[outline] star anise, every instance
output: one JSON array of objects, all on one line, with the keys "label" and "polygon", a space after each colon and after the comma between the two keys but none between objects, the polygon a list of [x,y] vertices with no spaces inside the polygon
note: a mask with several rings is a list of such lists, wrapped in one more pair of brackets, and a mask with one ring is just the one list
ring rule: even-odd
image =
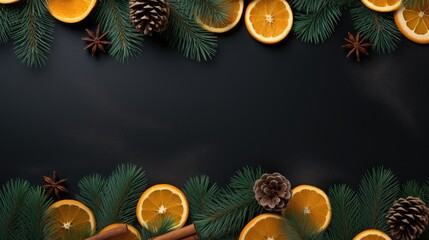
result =
[{"label": "star anise", "polygon": [[365,37],[361,39],[360,40],[360,35],[358,32],[355,38],[349,31],[348,35],[348,38],[344,38],[348,43],[344,45],[340,46],[344,48],[348,48],[352,49],[348,52],[347,57],[349,57],[353,52],[354,54],[355,52],[357,61],[360,61],[360,54],[362,53],[368,55],[369,55],[368,51],[364,48],[371,46],[371,44],[370,43],[366,43],[364,42],[366,38]]},{"label": "star anise", "polygon": [[104,39],[108,33],[109,32],[105,32],[100,35],[100,26],[98,25],[96,29],[95,33],[89,29],[85,29],[89,36],[87,37],[83,37],[82,40],[86,41],[87,45],[85,46],[84,50],[91,48],[91,52],[93,57],[100,49],[100,51],[105,52],[105,48],[112,43]]},{"label": "star anise", "polygon": [[66,179],[59,179],[56,171],[54,169],[53,173],[53,177],[51,178],[52,177],[43,176],[45,183],[43,186],[44,189],[47,189],[47,194],[50,195],[53,193],[54,193],[58,200],[59,199],[62,197],[60,196],[61,192],[68,192],[67,188],[64,186],[62,185],[68,180]]}]

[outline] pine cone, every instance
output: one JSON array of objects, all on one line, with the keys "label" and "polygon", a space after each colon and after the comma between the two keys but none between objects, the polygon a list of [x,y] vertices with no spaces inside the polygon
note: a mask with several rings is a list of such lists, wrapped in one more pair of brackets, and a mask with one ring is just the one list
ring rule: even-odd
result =
[{"label": "pine cone", "polygon": [[158,33],[163,31],[167,26],[169,16],[170,12],[170,8],[169,3],[165,0],[131,0],[129,5],[132,23],[135,28],[140,32],[147,36],[151,36],[154,32]]},{"label": "pine cone", "polygon": [[390,229],[391,235],[398,240],[413,240],[418,238],[423,232],[429,220],[428,211],[424,202],[420,198],[408,196],[405,200],[404,198],[400,198],[394,202],[392,207],[389,210],[387,217],[388,221],[387,222]]},{"label": "pine cone", "polygon": [[291,185],[289,181],[285,177],[278,173],[271,174],[263,174],[260,179],[255,182],[253,189],[257,202],[266,209],[272,211],[279,211],[287,207],[292,195]]}]

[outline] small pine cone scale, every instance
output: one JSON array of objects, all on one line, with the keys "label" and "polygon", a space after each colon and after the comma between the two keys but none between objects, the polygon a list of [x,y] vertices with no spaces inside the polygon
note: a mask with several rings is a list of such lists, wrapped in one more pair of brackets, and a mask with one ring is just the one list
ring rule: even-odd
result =
[{"label": "small pine cone scale", "polygon": [[269,174],[265,173],[255,183],[253,189],[256,199],[261,206],[270,211],[280,211],[287,207],[292,196],[291,184],[285,177],[278,173]]},{"label": "small pine cone scale", "polygon": [[429,214],[428,209],[425,204],[420,198],[410,196],[406,198],[400,198],[395,201],[392,206],[389,210],[387,216],[386,216],[391,235],[398,240],[413,240],[418,238],[424,231],[429,221]]},{"label": "small pine cone scale", "polygon": [[155,33],[159,33],[165,30],[167,26],[170,13],[170,8],[169,4],[167,0],[131,0],[129,4],[131,19],[133,26],[140,32],[147,36],[151,36]]}]

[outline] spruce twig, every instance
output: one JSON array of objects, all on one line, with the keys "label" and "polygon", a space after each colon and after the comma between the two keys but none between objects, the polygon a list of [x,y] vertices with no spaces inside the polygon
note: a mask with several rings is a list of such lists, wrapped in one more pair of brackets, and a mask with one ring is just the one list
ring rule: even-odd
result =
[{"label": "spruce twig", "polygon": [[359,230],[359,206],[357,196],[354,190],[344,184],[332,186],[329,190],[329,197],[332,209],[332,218],[327,230],[327,240],[348,239],[352,239],[358,234]]},{"label": "spruce twig", "polygon": [[106,181],[101,175],[97,174],[92,175],[83,177],[79,182],[78,185],[80,195],[77,196],[77,199],[83,203],[90,208],[96,217],[100,216],[103,210],[101,205],[103,197],[102,193],[103,193],[106,186]]},{"label": "spruce twig", "polygon": [[19,216],[20,210],[24,202],[26,195],[30,188],[30,184],[24,180],[19,179],[15,180],[11,180],[3,185],[0,194],[0,240],[12,240],[18,234],[19,228]]},{"label": "spruce twig", "polygon": [[353,21],[355,29],[359,32],[370,41],[374,50],[380,53],[386,53],[393,52],[397,47],[397,45],[401,39],[401,34],[396,26],[396,25],[391,14],[387,13],[382,13],[374,11],[368,8],[359,1],[354,4],[350,11]]},{"label": "spruce twig", "polygon": [[19,2],[14,14],[12,14],[11,19],[12,23],[11,28],[11,36],[14,42],[15,48],[15,54],[20,61],[30,67],[42,67],[45,63],[53,41],[54,27],[54,22],[46,7],[46,2],[43,0],[33,0]]},{"label": "spruce twig", "polygon": [[320,240],[325,239],[324,232],[318,232],[316,226],[309,221],[308,221],[306,216],[299,216],[295,213],[290,213],[286,217],[282,219],[282,229],[283,233],[287,238],[289,240]]},{"label": "spruce twig", "polygon": [[254,182],[262,175],[262,171],[260,168],[254,169],[247,167],[236,172],[235,176],[232,177],[229,186],[225,187],[220,193],[207,204],[207,212],[203,214],[200,220],[194,222],[198,231],[200,238],[203,239],[222,238],[228,235],[240,232],[245,225],[254,217],[263,212],[263,208],[259,205],[254,196],[253,187]]},{"label": "spruce twig", "polygon": [[401,185],[401,190],[399,196],[400,197],[405,198],[409,196],[417,197],[423,200],[424,202],[425,193],[423,188],[419,182],[413,180],[409,180],[402,184]]},{"label": "spruce twig", "polygon": [[385,218],[387,212],[393,203],[397,198],[399,191],[399,185],[397,180],[392,171],[381,167],[371,169],[364,175],[359,187],[358,195],[358,199],[360,206],[360,216],[361,230],[375,228],[387,232],[388,230],[387,222]]},{"label": "spruce twig", "polygon": [[169,232],[175,224],[175,220],[171,218],[164,218],[162,222],[158,223],[156,223],[152,226],[149,226],[149,229],[146,229],[146,228],[142,226],[140,229],[140,233],[142,237],[142,239],[150,239],[164,234]]},{"label": "spruce twig", "polygon": [[132,60],[141,53],[141,44],[143,40],[143,35],[140,33],[132,26],[129,8],[129,1],[125,0],[104,0],[98,2],[95,13],[95,18],[102,27],[103,31],[108,32],[108,37],[111,43],[109,50],[110,55],[119,62],[123,63]]},{"label": "spruce twig", "polygon": [[169,19],[169,23],[165,31],[160,34],[170,46],[177,49],[185,57],[198,61],[206,61],[212,59],[216,52],[217,42],[217,37],[214,35],[202,29],[196,21],[189,16],[187,3],[183,3],[183,0],[169,0],[171,10]]},{"label": "spruce twig", "polygon": [[12,13],[12,9],[10,5],[2,4],[0,4],[0,44],[6,43],[9,38],[11,33],[11,30],[10,17]]},{"label": "spruce twig", "polygon": [[[228,11],[230,4],[225,0],[193,0],[188,4],[190,5],[189,10],[189,14],[190,18],[204,19],[206,23],[212,26],[226,22],[228,19]],[[187,0],[181,0],[184,1],[189,1]]]}]

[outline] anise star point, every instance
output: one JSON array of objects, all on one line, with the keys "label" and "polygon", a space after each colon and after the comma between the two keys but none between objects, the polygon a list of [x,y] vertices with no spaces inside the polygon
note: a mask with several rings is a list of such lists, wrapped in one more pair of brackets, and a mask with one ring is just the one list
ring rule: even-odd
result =
[{"label": "anise star point", "polygon": [[341,46],[342,47],[351,49],[346,56],[347,57],[348,57],[352,54],[355,53],[357,61],[360,61],[360,57],[361,53],[366,54],[364,55],[369,55],[369,54],[366,48],[367,47],[371,46],[371,44],[366,42],[363,42],[367,39],[365,37],[361,38],[360,37],[360,33],[356,33],[358,34],[355,36],[353,36],[349,31],[348,36],[348,38],[344,38],[347,43]]},{"label": "anise star point", "polygon": [[94,55],[99,51],[105,52],[106,47],[111,44],[109,41],[105,40],[106,35],[107,37],[108,32],[105,32],[100,35],[101,30],[100,29],[100,25],[98,25],[96,29],[95,33],[89,29],[85,29],[86,33],[87,31],[88,36],[86,37],[81,38],[82,40],[87,42],[87,44],[84,48],[84,50],[89,49],[91,49],[91,52],[92,56],[96,56]]},{"label": "anise star point", "polygon": [[54,169],[52,178],[47,176],[43,176],[45,183],[43,186],[44,189],[47,189],[47,193],[49,196],[53,194],[52,193],[59,199],[61,198],[61,192],[68,192],[67,188],[64,185],[64,183],[68,180],[66,179],[59,179],[56,171]]}]

